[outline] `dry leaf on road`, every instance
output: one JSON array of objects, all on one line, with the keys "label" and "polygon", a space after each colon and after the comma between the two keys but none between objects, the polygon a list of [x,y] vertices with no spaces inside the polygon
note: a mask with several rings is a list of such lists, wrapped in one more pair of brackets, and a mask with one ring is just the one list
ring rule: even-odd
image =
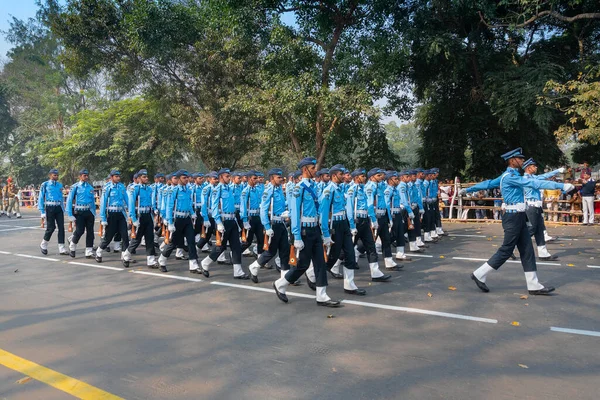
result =
[{"label": "dry leaf on road", "polygon": [[512,324],[510,325],[516,326],[520,326],[520,323],[518,321],[514,321],[510,323]]},{"label": "dry leaf on road", "polygon": [[449,286],[448,289],[452,291],[455,291],[456,289],[457,288],[453,286]]}]

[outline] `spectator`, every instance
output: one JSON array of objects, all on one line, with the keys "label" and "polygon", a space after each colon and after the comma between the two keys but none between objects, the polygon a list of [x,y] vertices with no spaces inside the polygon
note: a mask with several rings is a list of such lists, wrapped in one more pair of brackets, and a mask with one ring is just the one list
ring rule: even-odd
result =
[{"label": "spectator", "polygon": [[493,196],[495,198],[494,203],[494,208],[495,206],[494,213],[494,219],[499,221],[502,217],[501,211],[502,201],[502,197],[500,189],[494,189]]},{"label": "spectator", "polygon": [[440,198],[444,206],[442,209],[442,217],[444,218],[448,218],[450,195],[451,186],[447,185],[443,185],[445,186],[440,186]]},{"label": "spectator", "polygon": [[[485,200],[483,200],[486,196],[486,192],[482,190],[477,193],[477,201],[475,202],[478,207],[482,207],[486,205]],[[486,213],[486,209],[478,209],[480,208],[476,209],[476,219],[487,219]]]},{"label": "spectator", "polygon": [[579,192],[575,192],[572,197],[570,201],[571,205],[571,222],[577,223],[580,222],[582,201],[581,196]]},{"label": "spectator", "polygon": [[544,190],[544,196],[546,203],[547,208],[549,212],[545,220],[557,222],[558,220],[558,201],[561,195],[561,189],[555,190]]},{"label": "spectator", "polygon": [[583,225],[593,225],[594,221],[594,203],[595,189],[596,181],[591,178],[591,172],[586,171],[582,171],[582,175],[583,183],[582,187],[580,191],[582,199],[583,211]]},{"label": "spectator", "polygon": [[576,172],[580,172],[580,179],[584,179],[584,174],[586,174],[590,176],[592,172],[588,162],[586,161],[584,161],[582,165],[579,166],[576,170]]}]

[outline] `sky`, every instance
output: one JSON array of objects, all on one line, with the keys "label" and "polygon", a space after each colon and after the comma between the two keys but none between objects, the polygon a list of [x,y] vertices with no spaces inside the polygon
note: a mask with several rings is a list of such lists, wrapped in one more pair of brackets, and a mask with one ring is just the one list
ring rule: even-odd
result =
[{"label": "sky", "polygon": [[[35,0],[0,0],[0,64],[7,59],[6,54],[12,46],[6,40],[4,32],[8,30],[10,26],[9,22],[12,21],[12,17],[23,20],[35,17],[38,7]],[[282,21],[287,24],[291,25],[295,25],[295,17],[292,12],[282,14]],[[383,124],[393,121],[399,124],[405,122],[400,120],[395,116],[384,116],[380,119]],[[387,100],[383,99],[377,102],[377,105],[384,105]]]},{"label": "sky", "polygon": [[0,0],[0,31],[2,31],[0,39],[0,60],[6,60],[6,54],[12,46],[6,41],[4,32],[8,30],[10,26],[9,21],[12,21],[12,17],[24,20],[35,17],[38,7],[35,0]]}]

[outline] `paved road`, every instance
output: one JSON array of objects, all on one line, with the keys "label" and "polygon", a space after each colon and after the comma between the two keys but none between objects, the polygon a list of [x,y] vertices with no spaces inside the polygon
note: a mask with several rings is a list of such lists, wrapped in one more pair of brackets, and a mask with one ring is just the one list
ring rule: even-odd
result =
[{"label": "paved road", "polygon": [[[540,281],[557,287],[556,296],[519,298],[526,293],[524,275],[519,263],[508,263],[487,279],[492,292],[481,294],[469,278],[470,272],[493,253],[503,238],[500,225],[455,224],[445,227],[453,235],[430,247],[424,257],[416,257],[388,283],[369,283],[367,262],[362,258],[356,284],[369,290],[367,297],[344,296],[340,281],[330,282],[329,295],[347,300],[342,309],[317,308],[307,285],[291,288],[290,304],[280,303],[270,289],[277,272],[260,270],[260,284],[233,280],[230,266],[213,267],[210,279],[188,274],[186,262],[171,262],[167,276],[144,275],[145,267],[122,269],[117,254],[106,256],[103,265],[115,269],[102,269],[91,259],[58,256],[54,238],[47,258],[38,253],[42,233],[34,213],[21,220],[0,219],[0,349],[123,398],[132,399],[530,399],[598,399],[600,364],[600,267],[600,228],[556,227],[549,232],[567,239],[549,245],[549,250],[561,258],[555,263],[539,264]],[[64,399],[73,397],[37,380],[15,383],[26,375],[0,365],[0,399]],[[551,327],[588,331],[586,335],[553,331]],[[165,276],[193,278],[197,281],[173,279]],[[143,265],[143,251],[136,256]]]}]

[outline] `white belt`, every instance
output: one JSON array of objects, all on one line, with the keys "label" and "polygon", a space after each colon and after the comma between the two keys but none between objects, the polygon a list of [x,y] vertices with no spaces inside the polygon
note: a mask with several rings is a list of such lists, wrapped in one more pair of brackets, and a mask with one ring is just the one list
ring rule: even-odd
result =
[{"label": "white belt", "polygon": [[344,211],[346,210],[335,213],[332,214],[333,217],[337,217],[344,216],[346,215],[346,211]]},{"label": "white belt", "polygon": [[136,209],[138,210],[137,211],[141,213],[147,213],[151,211],[151,207],[140,207]]},{"label": "white belt", "polygon": [[403,207],[400,207],[396,208],[392,207],[391,210],[392,213],[397,213],[401,212],[401,211]]},{"label": "white belt", "polygon": [[526,209],[526,204],[524,203],[519,203],[511,205],[506,205],[508,204],[503,203],[501,208],[505,210],[511,210],[520,212],[524,212]]},{"label": "white belt", "polygon": [[123,210],[122,207],[114,206],[110,206],[106,208],[108,210],[106,211],[118,212]]},{"label": "white belt", "polygon": [[355,217],[360,218],[367,218],[368,216],[368,212],[363,210],[357,210],[355,214]]},{"label": "white belt", "polygon": [[236,217],[234,213],[222,213],[221,216],[222,219],[235,219]]},{"label": "white belt", "polygon": [[175,218],[176,217],[184,218],[189,216],[191,214],[188,212],[175,211],[174,214]]},{"label": "white belt", "polygon": [[272,216],[271,218],[271,222],[283,222],[283,218],[280,216]]},{"label": "white belt", "polygon": [[543,202],[540,200],[527,200],[526,203],[529,206],[537,207],[539,208],[543,207]]},{"label": "white belt", "polygon": [[248,209],[248,214],[254,216],[259,215],[260,210],[258,209],[250,209],[249,211]]},{"label": "white belt", "polygon": [[195,208],[201,208],[201,203],[194,203]]},{"label": "white belt", "polygon": [[47,201],[46,200],[45,205],[50,206],[58,206],[62,205],[62,202],[56,201]]},{"label": "white belt", "polygon": [[74,208],[77,211],[89,210],[90,208],[90,206],[88,205],[75,205]]},{"label": "white belt", "polygon": [[418,207],[418,203],[411,203],[411,207],[414,208]]},{"label": "white belt", "polygon": [[301,223],[316,223],[318,222],[318,218],[316,217],[304,217],[304,215],[301,219]]},{"label": "white belt", "polygon": [[376,209],[376,216],[384,216],[387,212],[387,210],[382,210],[378,209],[377,211]]},{"label": "white belt", "polygon": [[235,209],[238,210],[240,209],[240,205],[239,204],[235,204]]}]

